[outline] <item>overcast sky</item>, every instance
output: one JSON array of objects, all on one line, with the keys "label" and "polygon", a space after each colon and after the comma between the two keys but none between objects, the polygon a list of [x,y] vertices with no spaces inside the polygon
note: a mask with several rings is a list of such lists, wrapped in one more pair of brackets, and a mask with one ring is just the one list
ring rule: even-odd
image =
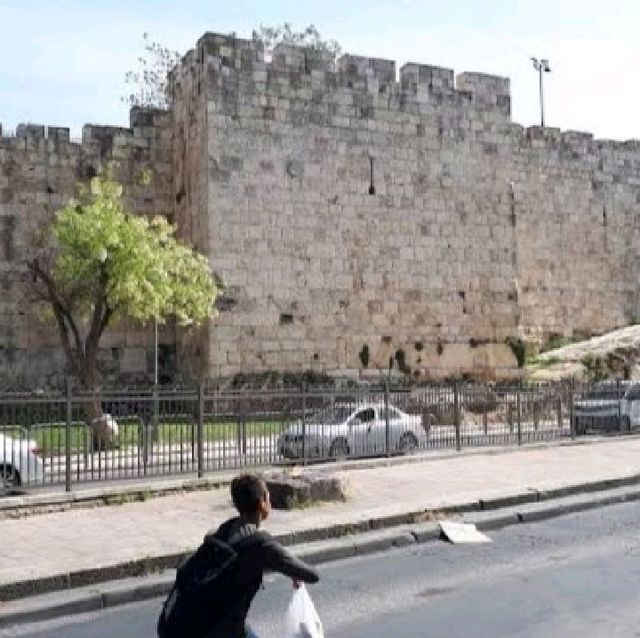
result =
[{"label": "overcast sky", "polygon": [[553,71],[545,76],[546,124],[566,129],[590,131],[598,137],[622,139],[640,138],[640,2],[636,0],[422,0],[373,1],[353,0],[325,0],[321,2],[250,0],[0,0],[0,122],[5,130],[13,130],[20,121],[70,127],[76,136],[84,123],[128,125],[128,110],[119,97],[125,93],[124,72],[135,68],[142,49],[142,32],[170,47],[185,53],[206,30],[249,37],[252,27],[262,24],[275,25],[287,21],[299,29],[313,22],[325,37],[336,38],[346,52],[395,59],[399,66],[408,61],[451,67],[457,72],[476,71],[511,77],[513,121],[528,125],[539,122],[538,83],[529,57],[547,57]]}]

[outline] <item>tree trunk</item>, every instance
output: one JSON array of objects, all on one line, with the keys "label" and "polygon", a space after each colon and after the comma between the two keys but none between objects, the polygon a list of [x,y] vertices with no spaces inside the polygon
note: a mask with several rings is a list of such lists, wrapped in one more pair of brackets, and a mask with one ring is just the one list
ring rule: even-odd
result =
[{"label": "tree trunk", "polygon": [[106,416],[103,412],[101,403],[99,385],[98,381],[99,377],[95,357],[85,357],[80,374],[81,387],[86,396],[86,400],[84,404],[85,419],[91,430],[91,445],[92,451],[100,451],[110,449],[114,445],[113,436],[113,432],[109,426]]},{"label": "tree trunk", "polygon": [[42,284],[42,289],[36,289],[39,298],[51,304],[59,334],[69,368],[77,376],[82,390],[86,396],[84,407],[86,421],[92,430],[92,450],[102,450],[112,446],[114,435],[111,421],[106,419],[103,413],[99,393],[99,375],[97,365],[98,347],[101,336],[108,325],[115,309],[107,303],[107,293],[108,273],[104,263],[100,274],[87,334],[84,339],[75,312],[72,294],[68,295],[63,294],[57,285],[55,279],[47,265],[43,265],[37,258],[27,262],[27,266],[33,277],[33,282]]}]

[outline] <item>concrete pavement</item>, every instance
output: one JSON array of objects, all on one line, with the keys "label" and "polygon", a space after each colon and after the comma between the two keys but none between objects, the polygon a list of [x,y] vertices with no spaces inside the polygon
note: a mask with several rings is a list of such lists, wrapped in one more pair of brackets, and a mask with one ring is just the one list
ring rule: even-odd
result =
[{"label": "concrete pavement", "polygon": [[[574,445],[560,444],[453,455],[413,457],[409,462],[368,462],[363,469],[341,469],[338,473],[347,481],[349,494],[348,502],[322,505],[303,510],[275,511],[266,527],[289,544],[335,538],[344,534],[430,520],[443,511],[464,512],[537,501],[548,497],[640,482],[640,437],[624,437]],[[5,600],[30,594],[140,574],[172,565],[178,556],[195,548],[205,532],[233,514],[227,487],[210,491],[193,491],[115,506],[73,510],[2,521],[5,551],[0,554],[0,597]]]}]

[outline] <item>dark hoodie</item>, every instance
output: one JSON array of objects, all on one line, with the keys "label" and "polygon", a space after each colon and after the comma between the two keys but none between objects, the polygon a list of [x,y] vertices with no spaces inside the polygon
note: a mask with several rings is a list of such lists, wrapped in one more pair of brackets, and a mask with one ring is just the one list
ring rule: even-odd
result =
[{"label": "dark hoodie", "polygon": [[[239,561],[237,573],[239,590],[243,592],[234,605],[227,619],[214,630],[207,638],[244,638],[246,633],[245,622],[252,601],[261,585],[264,572],[273,571],[306,583],[315,583],[320,579],[315,569],[292,555],[267,532],[259,531],[257,525],[244,522],[240,517],[229,520],[220,526],[215,535],[222,540],[232,545],[241,542],[238,549]],[[255,543],[247,539],[255,534]]]}]

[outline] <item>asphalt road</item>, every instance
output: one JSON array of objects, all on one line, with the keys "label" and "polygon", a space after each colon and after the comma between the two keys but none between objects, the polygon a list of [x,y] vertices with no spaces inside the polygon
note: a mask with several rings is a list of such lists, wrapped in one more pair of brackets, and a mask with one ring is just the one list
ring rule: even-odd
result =
[{"label": "asphalt road", "polygon": [[[502,637],[589,638],[640,636],[637,605],[640,576],[640,504],[629,504],[612,506],[539,523],[512,527],[490,534],[494,542],[488,545],[454,545],[438,542],[321,566],[321,582],[310,590],[325,625],[326,638],[498,638]],[[39,638],[152,638],[160,600],[121,607],[105,612],[1,631],[0,636],[25,636]],[[283,638],[280,629],[291,590],[288,582],[280,577],[269,577],[250,614],[255,631],[263,638]]]}]

